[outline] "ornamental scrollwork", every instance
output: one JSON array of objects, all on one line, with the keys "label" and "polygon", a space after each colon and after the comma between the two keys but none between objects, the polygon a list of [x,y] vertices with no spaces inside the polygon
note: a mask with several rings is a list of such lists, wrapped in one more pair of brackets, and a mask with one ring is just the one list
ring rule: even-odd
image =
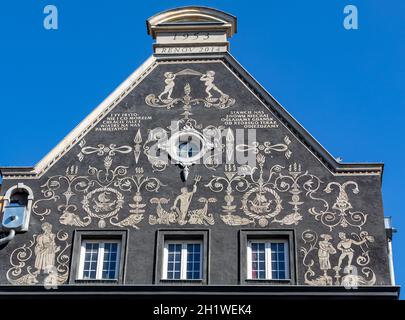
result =
[{"label": "ornamental scrollwork", "polygon": [[90,219],[81,220],[79,216],[75,213],[78,209],[76,205],[71,203],[72,197],[79,193],[86,193],[91,188],[92,183],[88,176],[78,174],[78,167],[73,165],[68,167],[65,175],[58,175],[50,177],[41,187],[41,191],[44,196],[44,198],[35,201],[33,205],[33,213],[40,217],[40,221],[43,221],[45,217],[49,215],[52,210],[45,206],[47,202],[57,202],[63,197],[64,203],[57,206],[58,211],[62,212],[61,221],[62,224],[71,225],[86,226],[90,223]]},{"label": "ornamental scrollwork", "polygon": [[270,154],[273,152],[279,152],[283,153],[283,151],[285,156],[288,160],[291,156],[292,152],[289,148],[291,141],[289,137],[285,135],[283,143],[279,143],[273,144],[272,142],[268,141],[262,142],[264,143],[259,143],[258,141],[254,141],[250,144],[240,144],[236,145],[236,151],[241,152],[250,152],[255,155],[260,153],[261,152],[265,154]]},{"label": "ornamental scrollwork", "polygon": [[292,212],[287,214],[283,219],[275,219],[271,222],[276,222],[282,225],[289,225],[296,224],[303,219],[303,217],[300,211],[300,206],[305,203],[301,197],[301,193],[305,192],[306,196],[315,192],[318,190],[322,182],[317,176],[311,174],[307,171],[303,172],[301,164],[294,163],[289,165],[288,176],[280,172],[279,176],[275,180],[275,189],[281,192],[289,192],[291,195],[291,199],[288,203],[293,207]]},{"label": "ornamental scrollwork", "polygon": [[331,208],[330,207],[328,202],[322,198],[316,197],[311,192],[311,199],[320,201],[323,205],[323,209],[318,209],[315,207],[309,208],[309,213],[314,216],[316,220],[320,221],[331,230],[335,227],[338,226],[345,228],[349,226],[356,227],[361,230],[363,225],[367,222],[367,214],[360,211],[352,211],[353,207],[349,200],[347,190],[350,186],[353,194],[358,194],[360,191],[357,183],[353,181],[347,181],[342,184],[337,182],[329,182],[323,192],[330,194],[334,190],[339,191],[336,199]]},{"label": "ornamental scrollwork", "polygon": [[129,211],[131,214],[126,218],[119,222],[116,216],[109,220],[112,225],[123,227],[130,226],[139,229],[137,225],[144,217],[146,203],[143,203],[143,198],[141,194],[141,190],[143,189],[149,192],[156,192],[161,188],[159,187],[165,186],[158,178],[145,176],[143,168],[137,167],[135,170],[135,175],[129,177],[125,177],[117,181],[116,184],[120,189],[120,190],[129,191],[135,190],[135,194],[133,198],[134,203],[130,203],[129,205],[131,208]]},{"label": "ornamental scrollwork", "polygon": [[264,166],[266,158],[261,153],[256,156],[258,167],[251,168],[247,164],[243,169],[250,173],[249,174],[250,182],[248,191],[242,196],[241,207],[245,215],[258,221],[259,225],[263,227],[269,224],[268,219],[274,218],[276,216],[282,211],[282,201],[280,196],[274,188],[274,183],[273,179],[276,174],[280,172],[283,167],[279,165],[275,165],[271,167],[266,178],[264,174]]},{"label": "ornamental scrollwork", "polygon": [[205,187],[208,187],[211,191],[219,193],[225,191],[224,200],[225,204],[222,206],[223,212],[226,214],[221,215],[221,219],[228,225],[240,225],[255,224],[255,220],[253,219],[244,218],[234,214],[238,206],[234,202],[235,198],[233,192],[234,194],[234,189],[239,192],[245,192],[249,187],[250,183],[246,180],[246,176],[240,175],[238,173],[235,165],[225,165],[225,170],[224,177],[214,175],[207,185],[206,183]]},{"label": "ornamental scrollwork", "polygon": [[374,271],[367,265],[370,263],[369,250],[369,244],[374,243],[374,237],[370,235],[365,230],[359,234],[353,233],[349,235],[343,232],[338,233],[339,239],[335,242],[331,234],[321,234],[318,238],[318,234],[312,230],[305,230],[301,237],[305,245],[299,249],[303,257],[303,264],[306,269],[304,276],[305,283],[311,285],[341,285],[347,287],[355,287],[361,285],[374,285],[376,281],[376,277]]},{"label": "ornamental scrollwork", "polygon": [[[93,219],[98,219],[98,227],[105,228],[107,219],[111,225],[122,227],[131,227],[138,229],[137,225],[144,217],[143,215],[146,204],[142,202],[141,190],[148,192],[156,192],[163,185],[159,179],[145,176],[143,169],[139,167],[135,168],[135,175],[129,176],[127,172],[127,167],[121,166],[112,168],[112,159],[108,155],[104,160],[104,169],[99,169],[90,165],[86,175],[78,175],[78,166],[71,166],[67,168],[66,175],[62,175],[50,177],[44,185],[42,192],[46,197],[35,202],[33,206],[33,212],[43,220],[45,216],[49,215],[52,211],[46,206],[46,201],[63,202],[57,206],[57,210],[61,213],[59,220],[60,224],[82,227],[86,227],[91,223]],[[125,205],[125,193],[135,190],[135,194],[133,197],[134,203],[130,204],[130,215],[123,219],[119,217],[119,213]],[[81,199],[80,203],[86,216],[81,216],[76,202],[71,201],[75,197]]]},{"label": "ornamental scrollwork", "polygon": [[40,234],[34,234],[29,243],[15,249],[10,256],[10,263],[12,267],[7,271],[6,276],[7,280],[12,284],[19,285],[31,285],[38,284],[41,280],[45,286],[53,286],[65,283],[68,279],[70,258],[67,249],[71,246],[68,240],[68,235],[64,230],[59,230],[56,234],[52,232],[52,225],[46,222],[41,226],[43,232]]},{"label": "ornamental scrollwork", "polygon": [[77,155],[79,161],[82,161],[86,155],[96,154],[98,156],[102,156],[106,155],[110,157],[112,157],[116,155],[116,153],[120,153],[125,154],[129,153],[132,151],[132,147],[128,146],[118,146],[115,144],[111,144],[107,145],[103,144],[99,144],[95,147],[89,146],[84,146],[86,145],[86,141],[84,139],[80,141],[79,145],[81,148],[80,152]]}]

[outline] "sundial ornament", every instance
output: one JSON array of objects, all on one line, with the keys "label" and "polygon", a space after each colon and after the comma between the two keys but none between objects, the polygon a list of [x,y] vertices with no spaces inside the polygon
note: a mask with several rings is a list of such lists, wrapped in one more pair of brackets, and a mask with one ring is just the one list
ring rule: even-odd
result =
[{"label": "sundial ornament", "polygon": [[214,144],[205,136],[198,131],[190,127],[186,127],[179,131],[174,133],[165,143],[159,144],[159,147],[167,152],[175,163],[180,165],[184,170],[184,179],[186,180],[188,176],[190,166],[199,162],[205,154],[214,148]]}]

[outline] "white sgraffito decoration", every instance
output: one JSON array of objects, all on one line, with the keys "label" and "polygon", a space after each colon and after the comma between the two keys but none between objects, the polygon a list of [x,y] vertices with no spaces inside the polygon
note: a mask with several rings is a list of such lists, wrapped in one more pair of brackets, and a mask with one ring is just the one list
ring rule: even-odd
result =
[{"label": "white sgraffito decoration", "polygon": [[[47,202],[63,202],[56,207],[61,214],[59,220],[61,224],[73,226],[84,227],[88,226],[94,218],[98,220],[98,226],[103,229],[106,225],[106,220],[109,220],[110,224],[115,226],[126,227],[130,226],[138,230],[137,224],[143,219],[143,208],[147,205],[142,202],[141,189],[150,192],[156,192],[163,185],[158,178],[150,177],[145,177],[143,173],[143,168],[135,168],[135,175],[131,176],[127,176],[127,167],[121,166],[111,169],[111,158],[107,156],[104,162],[104,169],[99,169],[89,166],[88,175],[78,175],[78,166],[73,166],[67,168],[65,176],[51,176],[43,186],[42,194],[46,197],[36,201],[33,206],[33,213],[40,217],[41,221],[52,212]],[[125,198],[123,193],[131,192],[135,188],[136,192],[133,198],[135,203],[128,205],[133,209],[129,209],[130,215],[122,219],[118,215],[125,204]],[[74,197],[78,198],[83,197],[80,202],[87,216],[80,217],[78,206],[71,201]]]},{"label": "white sgraffito decoration", "polygon": [[46,222],[41,225],[43,232],[39,234],[34,234],[29,243],[15,249],[10,256],[10,263],[12,267],[8,270],[6,275],[7,279],[11,284],[20,285],[32,285],[40,283],[40,277],[42,277],[44,285],[49,286],[49,284],[62,284],[66,282],[69,274],[69,263],[70,259],[67,250],[71,245],[68,241],[68,235],[64,230],[59,230],[56,234],[52,232],[52,225]]},{"label": "white sgraffito decoration", "polygon": [[[169,72],[164,73],[165,78],[164,83],[165,83],[164,90],[156,96],[155,94],[149,94],[145,99],[146,104],[152,107],[170,109],[176,106],[177,104],[182,103],[190,109],[192,105],[202,105],[207,108],[215,107],[213,108],[223,109],[227,108],[235,104],[235,99],[231,98],[216,86],[214,82],[215,80],[215,71],[208,71],[204,74],[190,69],[186,69],[177,73]],[[199,79],[205,87],[206,97],[202,98],[194,98],[190,97],[191,89],[190,84],[186,84],[185,93],[187,94],[182,98],[172,98],[173,91],[176,85],[176,78],[184,75],[201,77]]]},{"label": "white sgraffito decoration", "polygon": [[289,147],[288,147],[291,142],[288,136],[285,136],[284,141],[286,143],[281,143],[273,144],[269,141],[266,141],[262,144],[255,140],[252,144],[248,145],[244,144],[240,144],[236,145],[236,148],[235,148],[237,152],[252,152],[252,154],[259,154],[257,153],[262,152],[265,154],[271,154],[273,150],[273,152],[284,152],[285,157],[288,159],[291,157],[292,153],[289,149]]},{"label": "white sgraffito decoration", "polygon": [[133,150],[134,153],[135,163],[138,164],[139,159],[142,149],[142,138],[141,133],[139,128],[135,136],[134,141],[134,146]]},{"label": "white sgraffito decoration", "polygon": [[[85,155],[88,155],[95,154],[98,156],[103,156],[105,155],[111,157],[115,156],[117,152],[118,153],[126,154],[131,152],[132,151],[132,147],[128,146],[118,146],[118,148],[116,144],[104,145],[106,144],[98,144],[97,147],[88,146],[84,146],[86,145],[86,141],[84,139],[80,141],[79,146],[81,147],[81,151],[79,152],[77,156],[80,162],[81,161],[83,160]],[[140,134],[139,131],[138,129],[138,133]]]},{"label": "white sgraffito decoration", "polygon": [[174,200],[169,210],[163,209],[166,204],[170,203],[170,199],[164,198],[153,198],[150,200],[151,204],[156,204],[157,206],[155,215],[149,215],[149,222],[151,225],[160,224],[168,225],[173,224],[185,225],[186,224],[209,225],[213,225],[215,222],[213,214],[208,213],[208,204],[218,201],[214,198],[199,197],[198,202],[203,204],[202,208],[195,209],[191,209],[191,205],[194,195],[197,191],[197,184],[201,181],[201,176],[195,176],[192,190],[190,190],[186,187],[182,187],[178,196]]},{"label": "white sgraffito decoration", "polygon": [[[208,126],[201,130],[202,126],[195,120],[190,117],[191,113],[188,113],[184,118],[174,122],[167,130],[163,128],[156,128],[149,131],[148,138],[143,147],[143,151],[151,164],[153,171],[164,171],[167,167],[169,163],[179,165],[183,170],[186,180],[191,166],[201,163],[207,168],[211,170],[215,170],[219,166],[222,161],[222,154],[225,149],[221,142],[222,136],[222,127]],[[186,137],[196,142],[200,147],[198,154],[192,157],[180,157],[178,154],[179,141],[181,143],[182,137]]]},{"label": "white sgraffito decoration", "polygon": [[370,261],[368,245],[374,242],[374,237],[363,231],[358,234],[353,232],[349,235],[343,232],[339,232],[339,239],[334,240],[332,235],[328,234],[321,234],[319,238],[318,235],[314,230],[305,230],[301,237],[305,245],[299,249],[303,256],[303,264],[306,269],[304,277],[305,284],[314,285],[341,285],[349,288],[353,288],[363,285],[374,285],[376,281],[376,277],[374,272],[368,265]]},{"label": "white sgraffito decoration", "polygon": [[121,178],[116,184],[121,190],[127,191],[131,191],[135,188],[135,194],[133,198],[134,203],[128,204],[132,209],[128,210],[131,214],[126,218],[118,222],[118,217],[114,217],[110,219],[110,223],[115,226],[126,227],[130,226],[139,229],[137,225],[144,217],[143,213],[145,212],[146,203],[142,203],[143,199],[141,193],[141,189],[145,190],[149,192],[157,192],[161,186],[165,186],[159,179],[152,177],[152,178],[145,176],[143,168],[139,167],[135,169],[135,176]]},{"label": "white sgraffito decoration", "polygon": [[322,203],[322,209],[318,209],[315,207],[309,208],[309,213],[315,217],[315,219],[320,221],[331,230],[336,226],[340,226],[345,228],[349,226],[357,227],[361,230],[363,225],[367,222],[367,214],[360,211],[352,211],[353,208],[349,200],[349,197],[346,189],[351,188],[353,194],[358,194],[360,191],[357,183],[353,181],[347,181],[342,184],[335,182],[329,182],[323,192],[330,194],[334,190],[338,191],[337,197],[331,208],[326,200],[316,197],[311,194],[311,199],[321,201]]},{"label": "white sgraffito decoration", "polygon": [[83,227],[89,225],[91,221],[91,217],[86,217],[82,220],[76,212],[78,209],[76,205],[71,203],[72,197],[79,193],[83,194],[87,192],[91,186],[91,182],[88,176],[78,175],[78,166],[71,166],[66,169],[66,175],[58,175],[50,177],[41,187],[44,198],[36,200],[33,205],[33,213],[40,217],[41,221],[53,211],[48,207],[47,202],[58,202],[62,199],[64,200],[62,204],[58,205],[57,208],[62,214],[60,217],[60,223],[66,225],[71,225]]}]

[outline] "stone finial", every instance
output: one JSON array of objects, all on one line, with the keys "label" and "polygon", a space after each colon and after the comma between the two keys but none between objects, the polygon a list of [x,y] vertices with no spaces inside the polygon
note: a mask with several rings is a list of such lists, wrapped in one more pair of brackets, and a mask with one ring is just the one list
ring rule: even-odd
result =
[{"label": "stone finial", "polygon": [[201,54],[225,52],[229,49],[229,45],[228,38],[232,37],[237,31],[237,18],[229,14],[212,8],[196,6],[189,6],[187,7],[177,8],[162,12],[150,17],[147,21],[147,32],[157,41],[154,45],[154,53],[159,54]]}]

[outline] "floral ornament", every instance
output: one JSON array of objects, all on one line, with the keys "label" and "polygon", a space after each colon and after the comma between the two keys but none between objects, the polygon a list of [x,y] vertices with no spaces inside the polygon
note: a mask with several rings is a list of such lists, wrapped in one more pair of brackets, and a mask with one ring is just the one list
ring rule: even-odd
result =
[{"label": "floral ornament", "polygon": [[289,144],[290,146],[291,141],[288,136],[285,136],[284,141],[284,143],[282,143],[272,144],[270,141],[266,141],[262,144],[257,141],[255,141],[251,144],[250,145],[244,144],[240,144],[236,146],[236,151],[241,152],[251,151],[254,154],[260,154],[258,153],[262,152],[265,154],[270,154],[273,152],[284,152],[285,157],[288,159],[291,157],[292,153],[289,149]]},{"label": "floral ornament", "polygon": [[78,166],[71,166],[66,169],[66,175],[59,175],[50,177],[45,184],[41,185],[42,190],[41,191],[44,196],[44,198],[36,200],[33,205],[33,213],[40,217],[40,221],[43,221],[45,217],[51,213],[51,208],[44,207],[48,201],[56,202],[63,198],[63,203],[57,206],[58,211],[62,213],[60,219],[60,223],[67,225],[84,226],[88,226],[91,220],[87,218],[83,220],[76,214],[77,206],[71,202],[72,198],[78,193],[87,193],[92,184],[92,183],[88,176],[78,175]]},{"label": "floral ornament", "polygon": [[117,152],[118,153],[126,154],[131,152],[132,151],[132,147],[128,146],[119,146],[118,148],[116,144],[104,145],[106,144],[98,144],[97,147],[87,146],[85,147],[86,142],[84,139],[78,144],[81,148],[81,150],[78,155],[79,161],[83,160],[85,155],[95,154],[98,156],[102,156],[107,155],[111,157],[115,156]]},{"label": "floral ornament", "polygon": [[[274,218],[276,216],[281,212],[282,206],[282,202],[281,198],[274,188],[273,178],[283,168],[279,165],[272,166],[266,179],[264,175],[264,168],[265,158],[263,154],[258,154],[256,158],[257,158],[258,167],[251,169],[249,188],[247,192],[243,196],[241,201],[242,205],[241,208],[245,214],[250,217],[258,220],[260,226],[264,227],[269,223],[268,219]],[[259,173],[257,176],[256,174],[258,168]]]},{"label": "floral ornament", "polygon": [[65,283],[67,281],[69,273],[69,265],[70,259],[67,250],[71,246],[68,240],[68,235],[65,231],[59,230],[55,235],[52,231],[52,226],[46,222],[42,224],[43,234],[34,234],[29,243],[17,248],[11,253],[10,258],[11,268],[7,271],[6,276],[7,280],[12,284],[17,285],[33,285],[37,284],[42,280],[46,287],[49,285],[53,286]]},{"label": "floral ornament", "polygon": [[344,228],[349,227],[347,226],[357,227],[361,230],[362,226],[367,222],[367,214],[360,211],[351,211],[353,208],[349,200],[346,190],[349,186],[353,186],[352,190],[353,194],[358,194],[360,191],[356,182],[352,181],[348,181],[342,184],[335,182],[330,182],[323,191],[329,194],[332,192],[335,186],[338,191],[339,191],[336,200],[331,208],[326,200],[316,197],[311,192],[311,198],[323,202],[323,209],[318,210],[313,206],[308,212],[313,215],[315,219],[320,221],[331,230],[335,227],[339,225]]},{"label": "floral ornament", "polygon": [[142,149],[142,138],[141,133],[139,128],[136,135],[135,134],[134,143],[134,156],[136,164],[138,163],[139,159]]},{"label": "floral ornament", "polygon": [[281,219],[275,219],[271,222],[276,222],[282,225],[297,225],[299,221],[303,218],[300,212],[300,207],[304,202],[301,200],[300,195],[303,191],[307,195],[311,193],[316,192],[319,188],[321,184],[321,180],[314,175],[308,173],[308,171],[303,172],[300,164],[294,163],[289,166],[289,170],[288,175],[279,174],[275,181],[275,187],[278,191],[282,192],[286,192],[288,191],[291,195],[291,201],[288,202],[293,206],[292,212]]},{"label": "floral ornament", "polygon": [[235,188],[239,192],[244,192],[249,188],[249,183],[246,179],[246,177],[238,174],[235,165],[226,165],[225,170],[224,177],[218,176],[213,176],[209,183],[204,186],[208,187],[211,191],[219,193],[225,190],[224,200],[226,204],[222,206],[222,211],[226,214],[221,215],[221,219],[228,225],[246,225],[251,223],[255,224],[254,219],[250,219],[241,217],[233,214],[236,211],[237,205],[233,203],[235,198],[233,194]]},{"label": "floral ornament", "polygon": [[161,186],[165,186],[159,179],[152,177],[148,177],[144,175],[144,169],[138,166],[135,170],[135,175],[130,177],[125,177],[119,180],[116,184],[121,190],[127,191],[131,191],[135,188],[135,194],[133,197],[134,203],[128,205],[132,208],[129,211],[131,214],[126,218],[121,221],[120,222],[117,216],[110,219],[110,223],[116,226],[125,227],[130,226],[136,229],[140,228],[136,225],[143,220],[145,211],[146,203],[142,203],[143,199],[141,192],[142,189],[151,192],[157,192]]}]

